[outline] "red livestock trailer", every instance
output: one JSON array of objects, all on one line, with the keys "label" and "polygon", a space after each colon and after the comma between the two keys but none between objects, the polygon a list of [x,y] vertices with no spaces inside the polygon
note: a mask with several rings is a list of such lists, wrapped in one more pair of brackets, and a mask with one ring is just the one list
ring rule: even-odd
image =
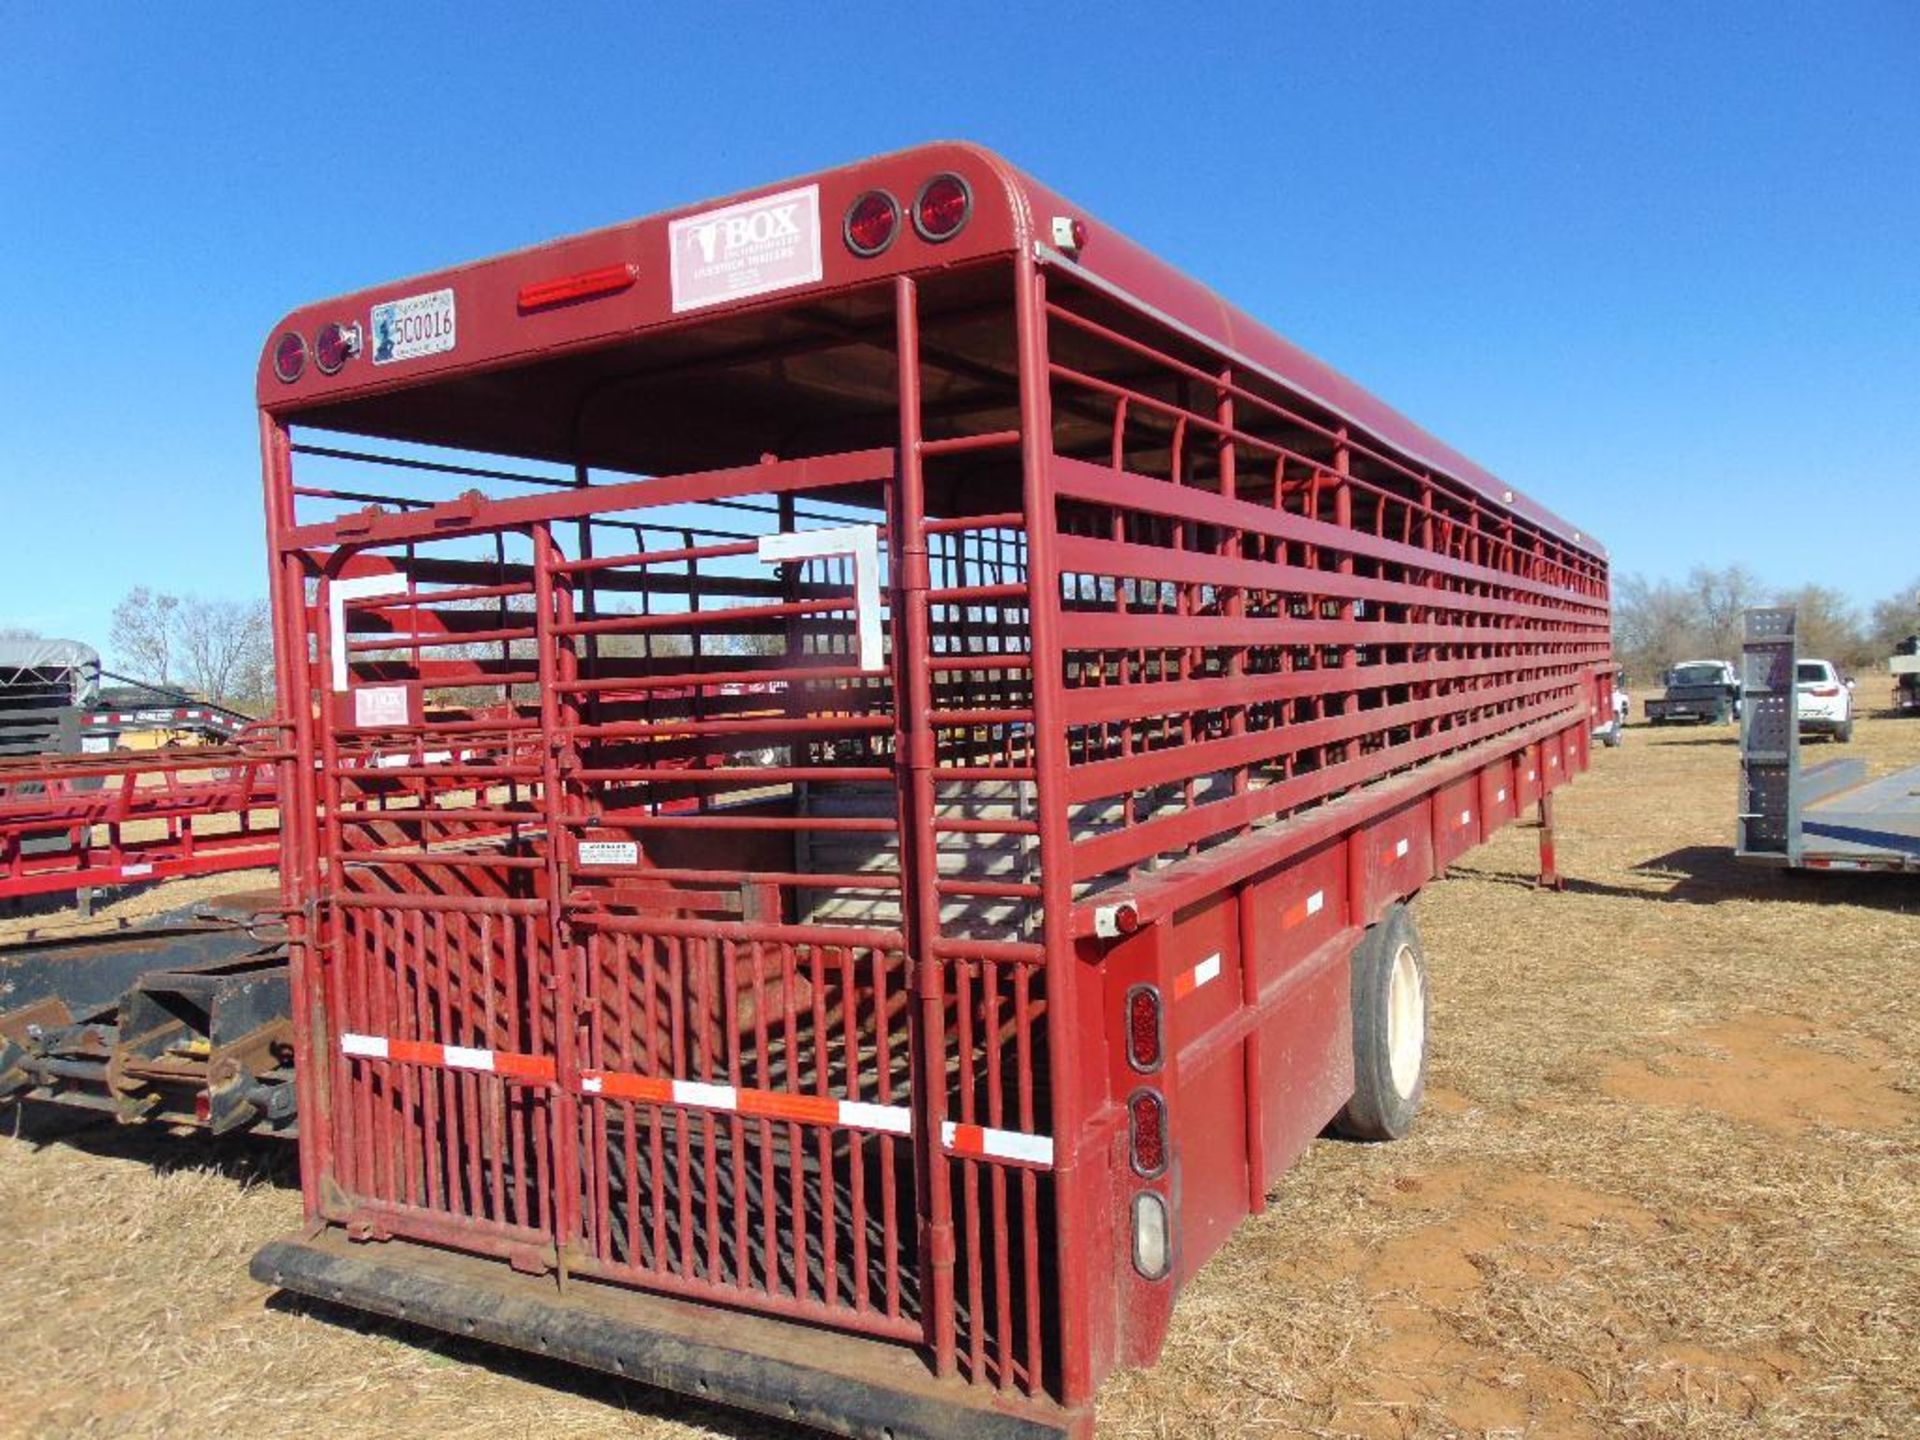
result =
[{"label": "red livestock trailer", "polygon": [[[258,380],[281,684],[293,730],[283,871],[293,947],[306,1231],[261,1252],[254,1273],[284,1287],[863,1437],[1088,1434],[1101,1379],[1156,1359],[1177,1292],[1324,1127],[1389,1138],[1410,1123],[1424,1075],[1425,971],[1402,901],[1587,764],[1590,732],[1609,705],[1608,574],[1600,547],[1350,383],[988,152],[939,144],[297,309],[269,337]],[[351,750],[410,746],[418,813],[367,815]]]}]

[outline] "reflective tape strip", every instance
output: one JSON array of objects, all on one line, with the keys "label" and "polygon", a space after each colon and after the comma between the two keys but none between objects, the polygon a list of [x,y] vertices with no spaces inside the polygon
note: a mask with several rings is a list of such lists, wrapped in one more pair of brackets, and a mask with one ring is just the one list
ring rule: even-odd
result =
[{"label": "reflective tape strip", "polygon": [[1054,1150],[1052,1137],[949,1121],[943,1124],[943,1140],[945,1148],[962,1157],[1002,1160],[1049,1169],[1053,1164]]},{"label": "reflective tape strip", "polygon": [[470,1072],[493,1074],[503,1077],[550,1084],[557,1077],[554,1061],[549,1058],[481,1048],[442,1045],[437,1043],[342,1033],[340,1044],[342,1053],[351,1058],[374,1059]]},{"label": "reflective tape strip", "polygon": [[388,1043],[384,1038],[354,1034],[342,1034],[341,1039],[341,1052],[349,1057],[386,1059],[388,1054]]},{"label": "reflective tape strip", "polygon": [[1472,819],[1472,813],[1470,809],[1463,809],[1460,813],[1458,825],[1462,828],[1470,826]]},{"label": "reflective tape strip", "polygon": [[1323,910],[1325,902],[1324,890],[1315,890],[1309,895],[1289,906],[1282,916],[1282,924],[1284,928],[1291,928],[1303,923]]},{"label": "reflective tape strip", "polygon": [[1176,999],[1183,998],[1218,977],[1221,971],[1221,955],[1217,952],[1203,959],[1199,964],[1177,976],[1173,988]]},{"label": "reflective tape strip", "polygon": [[1394,849],[1395,858],[1404,858],[1409,852],[1409,840],[1405,838],[1401,838],[1396,843]]},{"label": "reflective tape strip", "polygon": [[154,868],[153,863],[141,863],[121,866],[119,872],[120,878],[135,878],[152,875]]},{"label": "reflective tape strip", "polygon": [[580,1089],[586,1096],[734,1113],[750,1117],[907,1135],[911,1131],[911,1112],[907,1107],[843,1100],[829,1096],[816,1096],[615,1072],[590,1070],[582,1073]]},{"label": "reflective tape strip", "polygon": [[1504,787],[1497,790],[1496,795],[1496,801],[1504,803],[1507,797],[1507,792]]}]

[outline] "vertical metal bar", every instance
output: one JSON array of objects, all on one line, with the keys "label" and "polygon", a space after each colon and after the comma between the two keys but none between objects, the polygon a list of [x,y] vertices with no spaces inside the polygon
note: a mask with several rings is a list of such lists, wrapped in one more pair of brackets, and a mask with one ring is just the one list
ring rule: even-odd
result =
[{"label": "vertical metal bar", "polygon": [[535,593],[534,634],[536,647],[542,739],[542,797],[546,827],[547,929],[542,947],[547,963],[546,982],[553,992],[555,1021],[554,1054],[558,1079],[549,1100],[552,1189],[552,1226],[563,1280],[568,1250],[580,1237],[579,1180],[581,1175],[574,1094],[580,1069],[575,1051],[581,1013],[576,994],[574,960],[565,908],[568,891],[567,816],[561,762],[572,745],[571,728],[563,723],[559,685],[573,677],[563,671],[555,625],[571,620],[571,595],[555,593],[554,566],[560,556],[546,522],[531,526]]},{"label": "vertical metal bar", "polygon": [[917,292],[913,279],[900,275],[895,283],[900,433],[895,511],[890,524],[894,581],[894,672],[903,930],[913,971],[919,1028],[913,1096],[921,1223],[923,1323],[938,1375],[951,1375],[955,1365],[954,1242],[950,1172],[942,1138],[946,1114],[945,969],[933,952],[939,913],[932,773],[934,764],[927,626],[929,574],[926,543]]},{"label": "vertical metal bar", "polygon": [[1057,1328],[1063,1401],[1071,1405],[1091,1398],[1095,1379],[1084,1333],[1090,1302],[1090,1277],[1073,1252],[1075,1222],[1081,1218],[1084,1188],[1078,1145],[1084,1107],[1077,961],[1068,923],[1072,897],[1072,859],[1066,802],[1066,756],[1057,569],[1054,552],[1057,518],[1050,466],[1053,452],[1044,276],[1027,253],[1016,257],[1014,278],[1020,399],[1023,499],[1028,535],[1028,598],[1030,607],[1034,745],[1042,895],[1042,936],[1048,976],[1047,1032],[1055,1162]]}]

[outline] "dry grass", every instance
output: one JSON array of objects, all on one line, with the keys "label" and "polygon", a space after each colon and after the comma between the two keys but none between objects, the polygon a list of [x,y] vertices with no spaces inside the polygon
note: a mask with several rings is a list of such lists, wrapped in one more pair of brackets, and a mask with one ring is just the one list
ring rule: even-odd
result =
[{"label": "dry grass", "polygon": [[[1390,1147],[1318,1144],[1184,1294],[1164,1361],[1152,1372],[1115,1378],[1103,1398],[1103,1434],[1115,1436],[1909,1436],[1920,1434],[1920,999],[1919,884],[1748,872],[1728,858],[1737,756],[1728,731],[1635,731],[1562,800],[1564,895],[1528,889],[1533,836],[1510,830],[1417,902],[1435,983],[1431,1106],[1415,1139]],[[68,1139],[0,1139],[0,1203],[10,1263],[0,1277],[0,1433],[10,1436],[314,1433],[334,1437],[790,1436],[756,1422],[410,1332],[277,1306],[243,1272],[250,1251],[297,1221],[298,1202],[277,1152],[96,1130]],[[1920,762],[1920,723],[1867,721],[1855,746],[1881,767]]]}]

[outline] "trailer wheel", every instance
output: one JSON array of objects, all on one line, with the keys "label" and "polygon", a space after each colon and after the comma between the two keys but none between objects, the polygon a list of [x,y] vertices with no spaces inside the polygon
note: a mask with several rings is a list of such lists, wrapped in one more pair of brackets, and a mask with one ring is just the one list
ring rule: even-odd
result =
[{"label": "trailer wheel", "polygon": [[1841,743],[1850,743],[1853,737],[1853,722],[1850,716],[1838,726],[1833,733],[1834,739]]},{"label": "trailer wheel", "polygon": [[1338,1133],[1354,1139],[1391,1140],[1403,1137],[1413,1126],[1425,1088],[1428,1003],[1427,971],[1424,954],[1409,914],[1397,904],[1361,940],[1351,959],[1355,1092],[1333,1124]]},{"label": "trailer wheel", "polygon": [[1623,736],[1623,728],[1621,722],[1617,719],[1600,733],[1601,742],[1604,747],[1611,748],[1616,748],[1621,745]]}]

